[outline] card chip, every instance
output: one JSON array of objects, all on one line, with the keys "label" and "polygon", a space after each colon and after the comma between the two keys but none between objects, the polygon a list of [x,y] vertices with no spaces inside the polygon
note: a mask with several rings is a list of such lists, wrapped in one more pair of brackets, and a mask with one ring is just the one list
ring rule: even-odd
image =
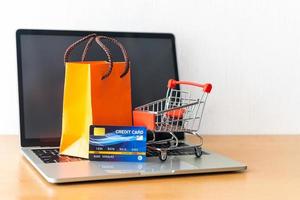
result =
[{"label": "card chip", "polygon": [[94,130],[94,136],[104,136],[105,134],[105,128],[103,128],[95,127]]}]

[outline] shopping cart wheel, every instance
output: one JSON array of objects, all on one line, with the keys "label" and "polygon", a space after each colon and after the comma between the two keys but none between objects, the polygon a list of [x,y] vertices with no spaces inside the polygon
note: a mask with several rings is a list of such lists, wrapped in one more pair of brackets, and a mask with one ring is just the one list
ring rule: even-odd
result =
[{"label": "shopping cart wheel", "polygon": [[162,161],[166,161],[167,157],[167,151],[160,151],[159,155],[159,159]]},{"label": "shopping cart wheel", "polygon": [[202,148],[195,147],[195,149],[194,147],[196,157],[201,157],[202,155]]}]

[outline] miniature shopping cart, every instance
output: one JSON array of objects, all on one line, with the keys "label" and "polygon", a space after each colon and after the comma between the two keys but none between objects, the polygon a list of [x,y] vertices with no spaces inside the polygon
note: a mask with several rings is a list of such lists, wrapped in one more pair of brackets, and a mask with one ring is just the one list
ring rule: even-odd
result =
[{"label": "miniature shopping cart", "polygon": [[[151,132],[153,136],[152,140],[147,142],[147,148],[158,153],[161,160],[165,162],[169,151],[190,148],[194,149],[195,155],[200,158],[202,154],[202,138],[198,133],[205,105],[208,95],[212,89],[212,85],[208,83],[206,84],[201,84],[184,81],[178,81],[171,79],[168,83],[168,87],[166,97],[162,99],[137,107],[133,112],[135,126],[143,126],[147,127],[147,130]],[[199,144],[193,145],[179,145],[179,140],[175,133],[180,132],[191,134],[197,136],[200,140]],[[190,92],[185,91],[178,89],[180,84],[193,86],[201,88],[199,97],[197,98],[192,96]],[[170,138],[161,140],[156,140],[155,133],[164,133],[162,132],[170,133]]]}]

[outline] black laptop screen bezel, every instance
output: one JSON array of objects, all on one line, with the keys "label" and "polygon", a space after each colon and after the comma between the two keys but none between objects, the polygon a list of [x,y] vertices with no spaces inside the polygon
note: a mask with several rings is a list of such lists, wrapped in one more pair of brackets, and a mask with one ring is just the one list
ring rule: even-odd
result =
[{"label": "black laptop screen bezel", "polygon": [[63,30],[48,30],[26,29],[18,29],[16,32],[16,39],[17,59],[18,81],[19,103],[19,112],[21,143],[21,147],[40,146],[59,146],[60,138],[43,138],[39,139],[33,138],[26,138],[25,135],[24,112],[23,89],[23,81],[21,51],[21,35],[53,35],[64,36],[62,35],[71,36],[84,36],[93,33],[100,35],[105,35],[113,37],[124,37],[147,38],[166,38],[171,39],[172,43],[172,48],[174,61],[175,65],[174,64],[175,77],[178,81],[178,70],[176,53],[175,42],[175,36],[171,33],[151,33],[129,32],[118,32],[96,31],[85,31]]}]

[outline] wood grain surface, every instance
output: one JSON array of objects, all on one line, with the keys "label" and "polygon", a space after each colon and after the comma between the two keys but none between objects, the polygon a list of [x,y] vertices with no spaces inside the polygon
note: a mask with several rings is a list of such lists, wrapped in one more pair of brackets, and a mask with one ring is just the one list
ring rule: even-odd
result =
[{"label": "wood grain surface", "polygon": [[248,171],[241,173],[221,173],[215,174],[193,175],[153,178],[139,179],[132,179],[109,181],[99,181],[80,183],[54,185],[46,182],[25,159],[21,154],[19,148],[19,136],[0,136],[0,156],[1,160],[0,169],[0,199],[6,200],[9,199],[73,199],[123,199],[137,199],[141,200],[152,199],[198,199],[253,200],[262,199],[266,200],[285,199],[300,199],[300,136],[204,136],[204,146],[209,149],[245,163],[248,165]]}]

